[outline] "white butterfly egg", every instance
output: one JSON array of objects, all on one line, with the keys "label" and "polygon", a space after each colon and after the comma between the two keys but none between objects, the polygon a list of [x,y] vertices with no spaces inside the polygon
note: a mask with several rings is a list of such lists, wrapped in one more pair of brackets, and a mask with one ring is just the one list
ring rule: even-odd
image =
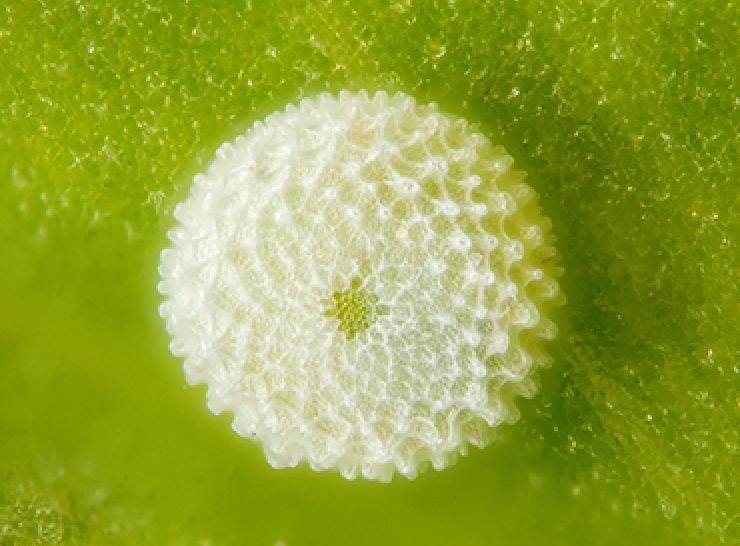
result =
[{"label": "white butterfly egg", "polygon": [[213,412],[232,411],[236,433],[260,441],[271,465],[280,468],[306,462],[315,470],[337,469],[349,479],[357,476],[386,481],[396,473],[411,478],[428,465],[442,470],[470,445],[485,446],[496,426],[516,419],[515,396],[533,394],[532,372],[550,361],[539,342],[554,335],[554,325],[547,315],[560,299],[549,222],[503,148],[495,146],[463,120],[440,112],[434,104],[420,105],[404,94],[342,92],[337,96],[324,94],[274,114],[219,150],[206,173],[197,176],[187,199],[177,207],[177,225],[170,233],[171,246],[161,254],[161,314],[172,337],[171,350],[183,359],[187,380],[208,385],[208,406]]}]

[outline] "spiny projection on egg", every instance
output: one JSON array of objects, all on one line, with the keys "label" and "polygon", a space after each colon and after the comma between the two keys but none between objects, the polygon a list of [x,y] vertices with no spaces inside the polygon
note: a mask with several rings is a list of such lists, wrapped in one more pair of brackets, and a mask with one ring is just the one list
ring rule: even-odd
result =
[{"label": "spiny projection on egg", "polygon": [[364,92],[309,97],[254,124],[245,134],[220,147],[207,171],[195,177],[189,197],[175,208],[176,226],[168,233],[172,245],[161,253],[159,291],[166,297],[159,310],[172,337],[171,350],[183,359],[188,382],[208,385],[207,402],[212,412],[232,411],[235,432],[260,441],[270,464],[289,468],[305,461],[315,470],[338,469],[347,479],[359,476],[388,482],[396,472],[411,479],[428,466],[443,470],[471,445],[483,447],[497,426],[517,419],[514,397],[534,395],[533,372],[551,361],[540,342],[555,337],[556,327],[548,315],[561,301],[551,228],[522,172],[512,169],[512,158],[462,119],[440,112],[435,104],[420,105],[408,95]]}]

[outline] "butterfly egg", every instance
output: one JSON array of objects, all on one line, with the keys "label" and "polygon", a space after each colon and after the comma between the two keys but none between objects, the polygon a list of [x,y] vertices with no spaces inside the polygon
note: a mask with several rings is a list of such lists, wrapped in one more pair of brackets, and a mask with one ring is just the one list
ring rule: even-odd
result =
[{"label": "butterfly egg", "polygon": [[306,463],[316,470],[337,469],[343,476],[389,481],[396,472],[411,479],[428,466],[443,470],[471,445],[485,446],[496,426],[515,419],[514,395],[532,393],[531,373],[546,363],[539,342],[554,337],[554,325],[547,315],[560,300],[548,221],[531,202],[537,195],[512,168],[512,158],[463,120],[440,112],[434,104],[420,106],[409,95],[380,92],[370,96],[366,93],[323,94],[272,114],[232,142],[222,145],[206,172],[196,176],[188,198],[178,207],[170,247],[162,252],[159,289],[165,299],[160,308],[176,354],[184,358],[187,381],[207,384],[208,407],[215,412],[232,411],[236,433],[260,442],[270,463],[277,468]]}]

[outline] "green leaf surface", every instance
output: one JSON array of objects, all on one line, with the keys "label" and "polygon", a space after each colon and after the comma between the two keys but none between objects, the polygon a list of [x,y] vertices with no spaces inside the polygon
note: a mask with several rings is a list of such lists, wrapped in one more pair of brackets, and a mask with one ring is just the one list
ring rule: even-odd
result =
[{"label": "green leaf surface", "polygon": [[[0,544],[354,545],[643,544],[716,544],[740,539],[736,526],[739,410],[738,185],[738,8],[733,2],[541,0],[457,1],[102,2],[11,0],[0,7],[0,353]],[[309,94],[342,89],[400,90],[472,121],[516,158],[552,220],[566,271],[562,284],[569,301],[559,314],[554,367],[541,375],[542,394],[520,404],[523,418],[486,451],[474,452],[451,469],[384,486],[301,469],[276,472],[265,463],[258,446],[231,433],[228,416],[214,417],[205,410],[203,389],[186,387],[157,314],[157,262],[174,205],[185,196],[193,175],[207,165],[217,146],[270,112]]]}]

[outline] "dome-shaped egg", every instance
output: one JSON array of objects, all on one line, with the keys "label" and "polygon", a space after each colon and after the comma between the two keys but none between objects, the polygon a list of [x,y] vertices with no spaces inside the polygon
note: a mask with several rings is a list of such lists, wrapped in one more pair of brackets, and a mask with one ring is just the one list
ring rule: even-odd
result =
[{"label": "dome-shaped egg", "polygon": [[341,93],[337,96],[324,94],[273,114],[218,151],[207,172],[196,176],[189,197],[174,210],[178,225],[170,231],[171,247],[162,252],[159,290],[166,298],[160,310],[172,339],[172,353],[184,358],[188,382],[208,385],[208,406],[213,412],[232,411],[236,433],[260,441],[270,463],[279,468],[306,462],[315,470],[338,469],[344,476],[388,480],[397,472],[411,478],[429,464],[441,470],[469,445],[485,446],[493,427],[516,418],[513,397],[534,394],[533,371],[549,362],[539,343],[555,336],[555,327],[546,314],[559,299],[549,221],[539,210],[535,193],[511,167],[512,158],[463,120],[440,112],[435,104],[419,105],[406,94]]}]

